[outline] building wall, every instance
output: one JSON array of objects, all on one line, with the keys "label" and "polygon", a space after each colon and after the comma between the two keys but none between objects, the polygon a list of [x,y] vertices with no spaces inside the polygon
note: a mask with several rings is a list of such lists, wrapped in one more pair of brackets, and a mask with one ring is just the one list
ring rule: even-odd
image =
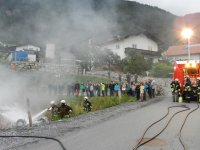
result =
[{"label": "building wall", "polygon": [[40,51],[40,48],[32,45],[24,45],[26,46],[22,46],[16,47],[16,51],[30,50],[36,51]]},{"label": "building wall", "polygon": [[108,49],[112,51],[114,51],[112,52],[118,55],[122,58],[126,57],[125,56],[125,53],[124,53],[126,46],[124,46],[123,41],[118,41],[104,46],[103,47],[102,49]]},{"label": "building wall", "polygon": [[146,35],[140,34],[142,35],[132,36],[131,36],[125,39],[121,40],[120,39],[117,41],[103,46],[102,48],[105,49],[109,49],[113,51],[113,52],[117,54],[122,58],[126,57],[125,56],[125,52],[124,54],[125,48],[134,48],[143,50],[158,51],[158,47],[157,43],[145,36]]}]

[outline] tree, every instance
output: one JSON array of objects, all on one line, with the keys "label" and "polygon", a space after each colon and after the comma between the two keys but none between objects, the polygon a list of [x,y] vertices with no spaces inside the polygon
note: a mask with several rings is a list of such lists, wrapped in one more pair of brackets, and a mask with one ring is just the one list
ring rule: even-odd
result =
[{"label": "tree", "polygon": [[150,69],[151,69],[152,61],[153,60],[148,59],[144,59],[144,55],[143,57],[140,53],[136,53],[132,51],[127,52],[126,50],[125,52],[126,56],[127,57],[122,60],[123,64],[123,70],[124,72],[128,72],[134,74],[142,74],[146,71]]},{"label": "tree", "polygon": [[76,58],[76,59],[80,60],[80,66],[83,74],[83,70],[85,69],[85,71],[91,70],[92,67],[100,67],[108,65],[108,69],[110,65],[120,65],[121,63],[121,61],[120,56],[117,55],[112,52],[111,50],[107,49],[100,49],[100,47],[93,45],[92,46],[84,45],[85,43],[84,44],[77,46],[72,46],[70,51]]},{"label": "tree", "polygon": [[153,65],[152,68],[152,72],[153,76],[158,77],[169,77],[170,75],[169,74],[173,72],[173,66],[171,64],[167,63],[157,63]]}]

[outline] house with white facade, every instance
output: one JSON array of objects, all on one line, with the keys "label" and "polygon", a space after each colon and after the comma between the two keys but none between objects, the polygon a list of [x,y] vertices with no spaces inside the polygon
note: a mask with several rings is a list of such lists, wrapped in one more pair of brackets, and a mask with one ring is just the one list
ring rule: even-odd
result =
[{"label": "house with white facade", "polygon": [[144,51],[148,52],[152,52],[152,56],[153,55],[153,51],[157,56],[158,48],[158,44],[149,36],[143,33],[138,33],[140,34],[127,35],[129,36],[122,37],[118,37],[115,39],[107,42],[103,44],[102,43],[101,49],[108,49],[112,51],[114,53],[120,56],[122,60],[124,57],[125,59],[125,49],[130,49]]}]

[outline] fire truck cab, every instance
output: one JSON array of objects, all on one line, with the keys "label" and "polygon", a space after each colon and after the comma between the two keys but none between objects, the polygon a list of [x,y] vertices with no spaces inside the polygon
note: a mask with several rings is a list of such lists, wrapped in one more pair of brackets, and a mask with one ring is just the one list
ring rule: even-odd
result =
[{"label": "fire truck cab", "polygon": [[184,92],[185,78],[188,77],[189,77],[192,85],[192,88],[194,92],[193,97],[195,97],[196,91],[195,93],[197,86],[197,78],[200,78],[200,60],[186,60],[184,61],[176,61],[174,67],[174,72],[173,76],[174,80],[177,79],[178,79],[179,82],[181,87],[181,92],[184,96]]}]

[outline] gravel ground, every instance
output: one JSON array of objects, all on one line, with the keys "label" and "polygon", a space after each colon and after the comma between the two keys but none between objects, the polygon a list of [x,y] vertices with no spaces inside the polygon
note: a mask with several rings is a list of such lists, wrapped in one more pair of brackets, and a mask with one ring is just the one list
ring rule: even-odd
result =
[{"label": "gravel ground", "polygon": [[[35,125],[30,129],[26,127],[22,128],[15,128],[3,130],[0,130],[1,131],[1,135],[30,135],[45,136],[56,137],[64,135],[64,133],[67,133],[76,131],[89,127],[93,125],[98,124],[110,119],[139,108],[144,107],[153,103],[155,103],[163,99],[162,97],[158,97],[154,99],[153,99],[143,102],[139,102],[125,103],[118,106],[101,110],[95,112],[91,112],[83,115],[77,116],[79,117],[70,118],[67,120],[63,121],[44,123],[46,124]],[[0,150],[17,150],[21,149],[24,145],[31,143],[33,143],[39,141],[36,139],[32,139],[12,138],[2,138],[0,141]]]}]

